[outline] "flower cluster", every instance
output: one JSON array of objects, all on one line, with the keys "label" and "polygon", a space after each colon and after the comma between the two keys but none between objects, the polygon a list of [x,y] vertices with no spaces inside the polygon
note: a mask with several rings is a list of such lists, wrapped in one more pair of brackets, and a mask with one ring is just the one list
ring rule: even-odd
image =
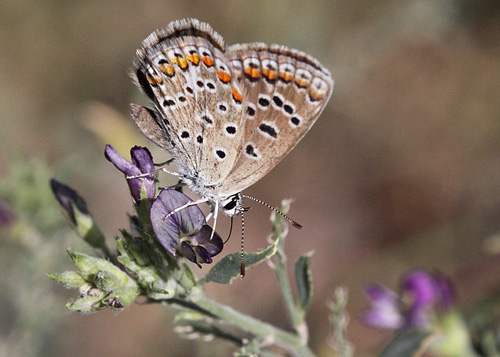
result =
[{"label": "flower cluster", "polygon": [[155,199],[156,189],[154,171],[154,164],[150,152],[145,148],[136,146],[131,149],[132,162],[126,161],[112,146],[107,145],[105,151],[105,157],[127,176],[128,183],[134,202],[138,205],[145,199],[153,203],[150,212],[150,219],[156,237],[166,250],[174,256],[182,256],[195,263],[201,268],[202,263],[212,263],[212,257],[220,253],[223,247],[223,242],[220,236],[209,227],[201,210],[195,205],[188,206],[171,215],[171,212],[193,201],[190,198],[178,191],[169,189],[162,190]]},{"label": "flower cluster", "polygon": [[[151,153],[145,148],[136,146],[131,149],[131,162],[122,157],[112,146],[107,145],[105,149],[105,157],[119,170],[126,176],[130,192],[137,209],[144,207],[143,202],[150,203],[149,217],[156,237],[163,247],[171,254],[176,257],[184,257],[191,261],[201,268],[201,264],[212,262],[212,257],[220,253],[223,247],[223,242],[220,236],[207,225],[205,217],[200,209],[195,205],[187,206],[173,214],[169,214],[174,210],[189,203],[191,199],[182,193],[175,190],[164,189],[156,197],[155,169]],[[61,205],[67,212],[71,220],[81,235],[96,248],[102,248],[104,239],[94,222],[83,199],[74,190],[53,179],[51,183],[54,194]],[[92,233],[89,239],[89,232]]]},{"label": "flower cluster", "polygon": [[381,328],[398,329],[404,329],[413,327],[428,328],[431,326],[431,321],[434,313],[448,310],[454,303],[454,295],[450,284],[446,277],[438,273],[431,274],[421,270],[415,270],[410,272],[402,279],[400,287],[400,293],[398,294],[378,284],[371,284],[365,290],[367,296],[372,307],[362,315],[364,322],[372,326]]}]

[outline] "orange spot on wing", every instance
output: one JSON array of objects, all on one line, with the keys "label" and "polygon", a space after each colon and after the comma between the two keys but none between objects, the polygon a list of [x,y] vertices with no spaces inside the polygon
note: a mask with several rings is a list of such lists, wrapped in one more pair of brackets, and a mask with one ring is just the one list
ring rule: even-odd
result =
[{"label": "orange spot on wing", "polygon": [[161,64],[160,66],[159,64],[159,69],[165,74],[170,77],[171,77],[175,74],[175,70],[174,66],[173,66],[169,64]]},{"label": "orange spot on wing", "polygon": [[291,81],[292,81],[292,74],[284,72],[280,72],[279,74],[279,78],[283,80],[283,81],[287,83]]},{"label": "orange spot on wing", "polygon": [[178,58],[178,63],[181,69],[185,70],[188,66],[188,62],[183,58]]},{"label": "orange spot on wing", "polygon": [[260,71],[257,69],[253,68],[249,66],[244,69],[244,71],[245,73],[252,78],[255,79],[260,77]]},{"label": "orange spot on wing", "polygon": [[316,101],[320,100],[324,97],[324,93],[320,92],[317,92],[310,88],[309,95],[312,101]]},{"label": "orange spot on wing", "polygon": [[220,71],[217,71],[218,78],[224,83],[227,83],[231,81],[231,77],[228,73]]},{"label": "orange spot on wing", "polygon": [[161,78],[157,77],[149,76],[148,74],[147,79],[151,86],[156,87],[158,85],[163,83],[163,80]]},{"label": "orange spot on wing", "polygon": [[206,66],[209,67],[213,66],[214,64],[213,60],[209,57],[201,57],[201,59]]},{"label": "orange spot on wing", "polygon": [[308,81],[304,80],[299,79],[301,78],[296,78],[295,81],[296,85],[301,88],[306,88],[308,85],[309,84]]},{"label": "orange spot on wing", "polygon": [[180,57],[173,57],[168,59],[170,59],[170,60],[173,64],[177,64],[180,68],[184,70],[188,67],[188,63],[187,62],[184,58]]},{"label": "orange spot on wing", "polygon": [[186,55],[186,58],[195,65],[199,65],[198,64],[200,60],[199,56],[195,54],[191,54],[193,55]]},{"label": "orange spot on wing", "polygon": [[277,75],[275,71],[265,68],[263,68],[261,72],[267,79],[271,80],[275,80],[277,77]]},{"label": "orange spot on wing", "polygon": [[232,94],[233,98],[236,102],[241,103],[242,101],[242,96],[238,90],[233,86],[232,89]]}]

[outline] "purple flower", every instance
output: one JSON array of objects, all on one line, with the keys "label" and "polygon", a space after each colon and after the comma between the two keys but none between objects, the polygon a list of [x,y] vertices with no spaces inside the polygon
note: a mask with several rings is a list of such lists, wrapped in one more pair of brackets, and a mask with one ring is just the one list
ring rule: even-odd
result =
[{"label": "purple flower", "polygon": [[365,323],[376,327],[397,329],[414,327],[427,328],[431,326],[431,318],[435,313],[449,309],[454,303],[454,296],[450,282],[441,274],[437,273],[433,274],[420,270],[414,270],[409,273],[402,279],[400,291],[399,295],[386,288],[376,284],[371,285],[365,289],[368,298],[371,304],[371,309],[365,312],[362,317]]},{"label": "purple flower", "polygon": [[372,308],[363,314],[363,318],[364,322],[370,325],[382,328],[390,328],[394,329],[401,328],[404,323],[404,319],[399,310],[399,305],[398,296],[392,291],[384,287],[377,284],[370,284],[365,290],[366,295],[370,301]]},{"label": "purple flower", "polygon": [[104,237],[89,211],[85,202],[76,191],[52,178],[50,184],[53,192],[56,198],[65,211],[68,213],[69,217],[74,225],[77,233],[88,243],[93,247],[107,251]]},{"label": "purple flower", "polygon": [[111,145],[106,145],[105,152],[106,159],[127,176],[135,176],[150,173],[150,175],[139,178],[128,179],[128,184],[135,203],[140,205],[141,199],[141,190],[144,188],[148,201],[153,201],[156,193],[155,178],[155,169],[151,154],[147,148],[135,146],[131,149],[131,153],[132,163],[123,158]]},{"label": "purple flower", "polygon": [[174,256],[183,256],[195,263],[201,268],[201,263],[212,263],[212,257],[220,253],[223,247],[223,242],[220,236],[214,231],[213,236],[211,240],[212,228],[207,225],[203,214],[197,205],[188,206],[169,216],[168,215],[177,208],[181,207],[192,201],[189,197],[175,190],[163,190],[154,202],[151,208],[150,218],[156,236],[165,249]]},{"label": "purple flower", "polygon": [[85,202],[77,192],[69,187],[54,179],[51,179],[50,184],[53,192],[57,200],[64,209],[68,214],[70,218],[74,225],[78,225],[77,214],[86,217],[91,217]]}]

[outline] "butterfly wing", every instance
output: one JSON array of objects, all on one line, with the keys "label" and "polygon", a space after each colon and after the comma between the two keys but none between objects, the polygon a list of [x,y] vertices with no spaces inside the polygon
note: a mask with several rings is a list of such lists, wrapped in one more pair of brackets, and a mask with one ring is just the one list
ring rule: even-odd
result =
[{"label": "butterfly wing", "polygon": [[224,197],[241,191],[262,178],[284,158],[310,129],[323,110],[331,95],[334,83],[329,72],[316,60],[305,53],[282,46],[274,45],[268,46],[261,43],[254,43],[228,47],[226,54],[232,74],[236,77],[243,93],[244,120],[244,132],[237,157],[220,191]]},{"label": "butterfly wing", "polygon": [[228,175],[238,154],[236,139],[240,137],[238,131],[243,128],[242,99],[238,85],[233,79],[224,53],[225,47],[223,40],[208,24],[192,19],[171,22],[165,29],[155,31],[143,41],[142,46],[137,52],[138,63],[132,75],[136,84],[154,102],[156,113],[133,107],[132,116],[145,136],[171,153],[181,174],[196,181],[200,189],[207,186],[215,185]]}]

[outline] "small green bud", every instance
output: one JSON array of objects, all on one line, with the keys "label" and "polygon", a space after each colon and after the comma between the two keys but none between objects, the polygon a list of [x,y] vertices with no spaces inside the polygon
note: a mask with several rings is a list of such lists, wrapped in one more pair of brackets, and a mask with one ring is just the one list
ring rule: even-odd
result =
[{"label": "small green bud", "polygon": [[80,253],[68,251],[68,253],[78,269],[79,272],[67,272],[60,274],[49,274],[50,278],[57,281],[70,288],[78,288],[80,296],[76,299],[70,301],[66,307],[70,310],[85,312],[91,312],[108,306],[117,309],[127,306],[133,303],[139,293],[139,289],[136,282],[120,269],[108,261],[100,258],[93,257]]}]

